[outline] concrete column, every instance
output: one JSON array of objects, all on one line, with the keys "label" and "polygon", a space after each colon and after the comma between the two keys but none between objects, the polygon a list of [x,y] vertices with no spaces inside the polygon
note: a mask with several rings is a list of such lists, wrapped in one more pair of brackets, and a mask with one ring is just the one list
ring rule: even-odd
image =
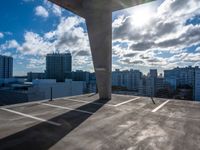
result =
[{"label": "concrete column", "polygon": [[107,0],[106,1],[102,0],[98,1],[94,0],[89,0],[91,1],[84,1],[83,8],[84,8],[86,21],[88,32],[90,44],[92,55],[95,72],[96,73],[97,85],[100,99],[111,99],[111,85],[112,75],[111,77],[112,69],[112,13],[111,9],[110,4]]}]

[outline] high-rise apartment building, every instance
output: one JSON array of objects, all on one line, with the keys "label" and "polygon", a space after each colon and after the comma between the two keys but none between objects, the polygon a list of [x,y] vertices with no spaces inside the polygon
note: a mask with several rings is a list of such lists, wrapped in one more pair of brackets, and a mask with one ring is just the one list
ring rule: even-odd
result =
[{"label": "high-rise apartment building", "polygon": [[194,98],[196,101],[200,101],[200,68],[195,68],[195,83],[194,94]]},{"label": "high-rise apartment building", "polygon": [[139,89],[139,83],[142,76],[142,73],[138,70],[133,70],[127,71],[129,70],[121,71],[118,69],[117,69],[113,72],[112,73],[112,85],[114,86],[118,86],[125,87],[129,90],[133,90],[138,91]]},{"label": "high-rise apartment building", "polygon": [[76,72],[72,72],[71,76],[73,81],[86,81],[84,82],[89,83],[90,78],[89,80],[90,74],[90,73],[85,71],[79,70],[74,71]]},{"label": "high-rise apartment building", "polygon": [[[188,66],[190,67],[180,68],[178,67],[171,70],[165,70],[164,73],[165,82],[166,82],[171,85],[172,85],[172,87],[176,89],[177,87],[181,87],[188,86],[193,90],[192,96],[194,100],[200,100],[200,94],[199,96],[200,87],[199,82],[200,84],[200,78],[199,69],[198,67],[194,67]],[[174,82],[169,82],[172,81]]]},{"label": "high-rise apartment building", "polygon": [[45,73],[41,72],[28,72],[27,75],[27,81],[30,82],[31,82],[36,79],[45,79]]},{"label": "high-rise apartment building", "polygon": [[115,86],[126,86],[125,83],[125,78],[124,80],[125,75],[124,71],[119,71],[121,70],[117,69],[113,72],[112,73],[112,85]]},{"label": "high-rise apartment building", "polygon": [[139,82],[142,77],[142,73],[138,70],[130,70],[130,72],[128,74],[128,81],[127,82],[128,86],[128,90],[133,90],[138,91],[139,89]]},{"label": "high-rise apartment building", "polygon": [[47,54],[46,59],[46,75],[48,79],[56,79],[58,83],[59,82],[63,82],[65,79],[66,78],[70,76],[72,69],[72,58],[71,53],[54,53],[52,54]]},{"label": "high-rise apartment building", "polygon": [[194,68],[190,66],[189,67],[181,68],[178,67],[171,70],[164,70],[164,76],[165,80],[177,79],[176,80],[177,87],[178,86],[189,85],[190,87],[194,87],[194,80],[195,68]]},{"label": "high-rise apartment building", "polygon": [[13,75],[13,58],[8,56],[4,56],[0,55],[0,78],[11,78]]},{"label": "high-rise apartment building", "polygon": [[157,69],[150,69],[150,77],[157,78],[158,74],[157,76]]},{"label": "high-rise apartment building", "polygon": [[146,90],[146,96],[151,96],[149,97],[154,96],[155,96],[156,89],[155,84],[156,78],[152,77],[147,77],[146,80],[146,86],[145,84]]},{"label": "high-rise apartment building", "polygon": [[139,94],[145,96],[156,96],[159,91],[164,89],[164,80],[161,75],[159,78],[157,75],[157,70],[155,69],[150,69],[150,73],[149,71],[148,76],[143,76],[139,81]]}]

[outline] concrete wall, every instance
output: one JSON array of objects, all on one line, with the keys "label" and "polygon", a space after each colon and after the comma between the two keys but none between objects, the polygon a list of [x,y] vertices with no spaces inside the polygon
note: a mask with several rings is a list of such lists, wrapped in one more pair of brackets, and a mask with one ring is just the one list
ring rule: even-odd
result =
[{"label": "concrete wall", "polygon": [[[37,99],[37,97],[36,95],[38,95],[38,99],[50,99],[51,95],[51,87],[52,89],[52,97],[54,98],[70,96],[84,94],[86,87],[86,82],[82,81],[77,81],[67,80],[64,82],[57,82],[54,80],[36,80],[38,81],[33,81],[33,87],[29,88],[29,90],[28,92],[30,96],[29,95],[29,99],[33,99],[31,100]],[[31,96],[31,93],[35,93],[37,94]],[[34,96],[36,97],[33,97]]]},{"label": "concrete wall", "polygon": [[9,90],[0,90],[0,105],[6,105],[19,103],[28,102],[28,98],[27,93],[20,92]]}]

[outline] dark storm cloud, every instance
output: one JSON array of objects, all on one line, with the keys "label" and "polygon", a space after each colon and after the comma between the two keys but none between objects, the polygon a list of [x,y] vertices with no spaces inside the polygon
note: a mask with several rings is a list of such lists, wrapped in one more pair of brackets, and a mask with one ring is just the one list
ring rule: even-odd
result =
[{"label": "dark storm cloud", "polygon": [[184,7],[190,7],[188,6],[190,2],[190,0],[176,0],[170,5],[171,11],[176,11],[180,10]]},{"label": "dark storm cloud", "polygon": [[136,43],[137,44],[132,44],[130,47],[131,50],[136,51],[145,51],[151,48],[153,48],[151,47],[155,44],[153,42],[149,41],[150,42],[145,41],[144,42]]},{"label": "dark storm cloud", "polygon": [[175,22],[163,22],[159,21],[156,23],[156,27],[155,36],[159,36],[157,37],[161,36],[174,32],[176,32],[177,28],[177,25],[179,25]]},{"label": "dark storm cloud", "polygon": [[124,57],[134,57],[139,53],[128,53],[130,54],[125,54]]},{"label": "dark storm cloud", "polygon": [[140,60],[131,61],[130,59],[124,59],[120,61],[126,64],[144,64],[144,62]]},{"label": "dark storm cloud", "polygon": [[67,34],[63,33],[62,35],[58,40],[56,46],[56,48],[62,47],[64,45],[73,46],[78,43],[76,43],[79,39],[79,37],[74,35],[71,33],[65,33]]},{"label": "dark storm cloud", "polygon": [[142,55],[140,55],[140,58],[143,59],[149,59],[150,57]]},{"label": "dark storm cloud", "polygon": [[76,53],[76,56],[89,56],[91,54],[87,51],[83,50],[79,51]]},{"label": "dark storm cloud", "polygon": [[140,31],[136,30],[133,29],[131,23],[132,25],[132,22],[131,17],[126,17],[128,18],[125,18],[122,25],[118,27],[113,29],[113,40],[123,39],[124,40],[128,39],[128,40],[132,39],[130,40],[137,40],[141,38],[141,34]]},{"label": "dark storm cloud", "polygon": [[151,63],[158,62],[162,62],[160,60],[156,58],[154,58],[146,60]]}]

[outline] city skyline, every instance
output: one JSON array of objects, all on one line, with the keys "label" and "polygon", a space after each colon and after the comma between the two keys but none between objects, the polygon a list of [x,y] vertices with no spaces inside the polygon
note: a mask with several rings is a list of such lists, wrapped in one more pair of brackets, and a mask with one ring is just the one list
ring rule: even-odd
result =
[{"label": "city skyline", "polygon": [[[126,10],[113,13],[113,70],[118,68],[122,70],[130,69],[141,70],[145,75],[151,67],[157,69],[160,74],[163,70],[170,69],[177,67],[194,66],[199,66],[200,54],[200,24],[199,11],[200,5],[197,0],[187,1],[179,1],[160,0],[147,4],[135,7]],[[5,23],[0,25],[0,54],[13,56],[14,60],[14,75],[24,75],[28,72],[33,71],[40,72],[45,69],[45,58],[46,54],[58,51],[63,52],[71,51],[73,60],[73,70],[83,70],[92,72],[93,68],[85,23],[83,19],[61,8],[46,1],[23,0],[12,3],[11,7],[8,1],[1,4],[1,15],[0,19]],[[10,11],[5,11],[5,7],[11,9]]]},{"label": "city skyline", "polygon": [[[163,77],[166,71],[171,70],[177,69],[192,68],[199,68],[199,66],[185,66],[183,67],[177,66],[173,68],[167,68],[161,72],[158,72],[158,69],[154,67],[150,67],[148,71],[147,69],[147,73],[146,71],[145,73],[140,70],[140,68],[134,68],[136,69],[132,68],[124,69],[116,68],[112,70],[112,74],[114,72],[118,72],[137,71],[141,72],[143,76],[149,76],[151,75],[151,71],[153,71],[154,73],[155,74],[154,70],[155,71],[156,71],[157,76],[159,77]],[[35,71],[24,72],[26,73],[24,75],[12,75],[9,77],[7,78],[17,77],[21,77],[19,76],[23,77],[27,76],[30,73],[39,73],[46,74],[46,69],[43,70]],[[90,71],[81,69],[73,69],[72,70],[73,66],[71,66],[71,72],[82,72],[95,73],[94,70]],[[45,56],[45,58],[46,60],[48,56],[53,55],[61,55],[59,56],[69,54],[71,55],[71,53],[69,52],[65,53],[50,53]],[[4,55],[0,55],[2,57],[13,59],[11,60],[14,61],[13,57],[11,56]],[[12,64],[12,69],[12,70],[16,69],[13,67],[14,64]],[[44,68],[47,68],[47,64],[46,62]],[[73,62],[74,61],[71,61],[71,65]],[[13,74],[13,70],[12,73]],[[72,60],[72,57],[71,58]]]},{"label": "city skyline", "polygon": [[[200,99],[199,93],[200,85],[200,68],[188,66],[189,67],[181,68],[177,67],[170,70],[164,70],[164,75],[158,75],[157,69],[149,69],[148,75],[144,75],[140,70],[132,70],[134,69],[127,70],[123,70],[117,69],[112,72],[112,90],[115,91],[120,90],[128,92],[134,94],[144,96],[162,97],[179,99],[194,100],[199,101]],[[94,73],[87,72],[82,70],[72,71],[71,68],[72,62],[70,53],[51,53],[46,55],[46,68],[47,68],[45,72],[28,72],[26,77],[24,76],[21,82],[18,77],[12,77],[12,72],[13,68],[12,66],[13,58],[9,57],[1,56],[0,67],[2,73],[0,87],[12,87],[14,91],[15,88],[19,90],[19,86],[23,90],[27,88],[41,83],[50,86],[49,83],[62,84],[68,84],[73,82],[74,84],[79,83],[75,81],[82,81],[80,82],[83,86],[79,90],[80,93],[87,91],[94,92],[94,88],[96,88],[96,78]],[[48,89],[46,92],[48,93]]]},{"label": "city skyline", "polygon": [[64,150],[68,149],[73,150],[79,149],[84,150],[119,150],[123,149],[132,150],[184,150],[200,150],[200,60],[200,0],[13,0],[1,1],[0,10],[0,117],[0,150],[14,149],[27,150]]}]

